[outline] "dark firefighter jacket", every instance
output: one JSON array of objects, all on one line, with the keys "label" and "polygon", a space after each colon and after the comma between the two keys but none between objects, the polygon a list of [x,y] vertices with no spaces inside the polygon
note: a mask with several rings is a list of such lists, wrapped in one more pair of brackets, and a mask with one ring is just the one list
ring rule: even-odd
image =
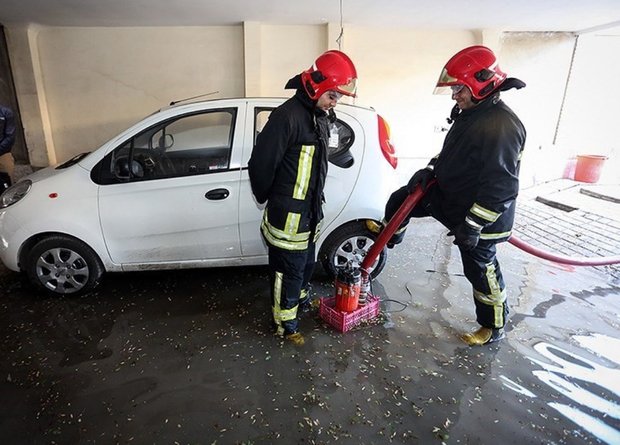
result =
[{"label": "dark firefighter jacket", "polygon": [[513,226],[519,183],[518,178],[521,156],[526,137],[525,127],[511,109],[500,100],[498,94],[470,109],[461,111],[447,134],[440,154],[432,162],[441,198],[441,206],[449,227],[453,228],[467,219],[469,223],[482,228],[481,239],[504,241],[509,237]]},{"label": "dark firefighter jacket", "polygon": [[259,203],[267,202],[261,226],[261,231],[267,242],[273,246],[288,250],[297,251],[307,249],[310,237],[315,237],[318,231],[317,227],[322,218],[323,189],[328,168],[327,145],[329,135],[327,113],[315,107],[315,103],[299,88],[295,95],[273,111],[270,115],[267,123],[259,135],[248,164],[248,170],[253,194]]}]

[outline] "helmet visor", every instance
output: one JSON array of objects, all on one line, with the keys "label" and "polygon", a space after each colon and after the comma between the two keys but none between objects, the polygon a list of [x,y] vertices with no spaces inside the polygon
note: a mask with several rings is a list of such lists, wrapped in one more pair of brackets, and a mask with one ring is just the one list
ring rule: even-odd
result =
[{"label": "helmet visor", "polygon": [[439,95],[452,95],[453,91],[450,86],[457,85],[462,85],[462,83],[456,78],[450,75],[445,67],[444,67],[440,75],[435,88],[432,94]]},{"label": "helmet visor", "polygon": [[444,67],[437,82],[437,87],[444,86],[448,86],[460,83],[458,79],[450,75],[445,67]]},{"label": "helmet visor", "polygon": [[337,91],[345,95],[354,97],[356,96],[357,80],[356,78],[351,78],[348,83],[341,85],[336,86],[336,91]]},{"label": "helmet visor", "polygon": [[437,86],[433,91],[433,95],[452,95],[452,91],[450,86]]},{"label": "helmet visor", "polygon": [[434,89],[433,94],[438,95],[454,95],[459,93],[465,88],[465,84],[455,84],[448,86],[439,86]]}]

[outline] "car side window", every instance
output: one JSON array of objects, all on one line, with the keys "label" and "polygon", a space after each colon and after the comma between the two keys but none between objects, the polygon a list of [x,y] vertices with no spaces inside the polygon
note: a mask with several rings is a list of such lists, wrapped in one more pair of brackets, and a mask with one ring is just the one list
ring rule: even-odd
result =
[{"label": "car side window", "polygon": [[233,138],[236,109],[232,108],[190,114],[165,121],[140,132],[115,149],[102,160],[99,170],[99,182],[105,184],[132,181],[139,181],[178,177],[227,171],[229,167]]},{"label": "car side window", "polygon": [[[330,126],[332,131],[336,131],[338,135],[338,142],[337,146],[333,146],[328,147],[328,155],[329,161],[343,168],[347,168],[353,164],[352,161],[343,163],[341,160],[344,156],[352,160],[352,156],[349,151],[354,141],[354,133],[351,127],[342,120],[338,119]],[[264,108],[258,107],[255,108],[254,131],[254,145],[255,147],[257,138],[268,120],[270,114],[274,108]]]},{"label": "car side window", "polygon": [[255,108],[254,131],[254,147],[256,144],[257,138],[260,133],[264,127],[268,120],[269,116],[274,109],[275,108],[262,108],[259,107]]}]

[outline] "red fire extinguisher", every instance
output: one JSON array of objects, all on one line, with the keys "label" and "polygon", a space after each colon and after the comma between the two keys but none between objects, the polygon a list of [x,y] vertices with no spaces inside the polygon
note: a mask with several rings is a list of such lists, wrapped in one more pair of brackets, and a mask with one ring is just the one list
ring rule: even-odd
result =
[{"label": "red fire extinguisher", "polygon": [[358,308],[361,280],[361,273],[359,268],[346,267],[339,270],[335,282],[335,289],[336,309],[345,312],[352,312]]}]

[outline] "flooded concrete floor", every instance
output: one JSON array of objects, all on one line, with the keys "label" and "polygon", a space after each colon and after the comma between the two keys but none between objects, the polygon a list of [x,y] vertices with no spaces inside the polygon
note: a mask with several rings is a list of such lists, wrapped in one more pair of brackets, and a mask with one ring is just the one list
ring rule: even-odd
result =
[{"label": "flooded concrete floor", "polygon": [[[505,341],[484,347],[470,348],[461,343],[456,334],[476,327],[471,290],[462,274],[459,257],[442,227],[430,220],[411,223],[405,242],[391,252],[387,267],[373,285],[373,293],[382,298],[382,316],[343,335],[323,323],[317,312],[305,313],[300,325],[308,341],[300,349],[278,339],[270,332],[266,267],[116,274],[109,274],[93,295],[52,300],[35,294],[19,275],[0,268],[1,309],[0,316],[0,435],[3,444],[176,444],[442,444],[619,444],[620,436],[620,286],[600,269],[560,266],[531,257],[508,244],[499,246],[499,256],[509,291],[511,317]],[[317,269],[313,297],[331,296],[333,286]]]}]

